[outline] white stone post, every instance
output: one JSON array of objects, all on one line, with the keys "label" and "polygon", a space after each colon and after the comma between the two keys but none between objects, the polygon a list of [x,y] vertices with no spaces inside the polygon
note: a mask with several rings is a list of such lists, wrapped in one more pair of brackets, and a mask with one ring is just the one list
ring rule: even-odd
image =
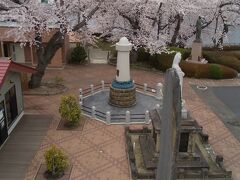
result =
[{"label": "white stone post", "polygon": [[146,94],[147,90],[147,83],[144,83],[144,91]]},{"label": "white stone post", "polygon": [[130,64],[129,55],[133,45],[130,43],[126,37],[122,37],[118,43],[116,43],[116,50],[118,51],[117,60],[117,71],[116,80],[119,81],[130,81]]},{"label": "white stone post", "polygon": [[188,117],[188,113],[187,109],[183,107],[181,111],[181,113],[182,119],[186,120]]},{"label": "white stone post", "polygon": [[82,95],[83,91],[82,92],[82,88],[79,89],[79,94]]},{"label": "white stone post", "polygon": [[130,111],[126,111],[126,123],[130,123]]},{"label": "white stone post", "polygon": [[109,124],[111,123],[111,113],[112,112],[108,111],[106,113],[106,123]]},{"label": "white stone post", "polygon": [[162,99],[162,87],[163,87],[162,83],[158,83],[156,87],[156,98],[158,99]]},{"label": "white stone post", "polygon": [[92,83],[90,86],[91,90],[91,94],[94,94],[94,85]]},{"label": "white stone post", "polygon": [[149,112],[150,111],[146,110],[145,115],[145,123],[148,123],[150,119]]},{"label": "white stone post", "polygon": [[83,104],[80,100],[79,105],[81,110],[83,107],[82,106]]},{"label": "white stone post", "polygon": [[96,107],[94,106],[92,106],[92,118],[96,118]]},{"label": "white stone post", "polygon": [[101,81],[102,90],[103,92],[105,88],[105,84],[104,80]]},{"label": "white stone post", "polygon": [[159,110],[160,110],[160,105],[158,104],[156,104],[156,109]]},{"label": "white stone post", "polygon": [[79,101],[82,102],[83,102],[83,96],[81,95],[79,95]]}]

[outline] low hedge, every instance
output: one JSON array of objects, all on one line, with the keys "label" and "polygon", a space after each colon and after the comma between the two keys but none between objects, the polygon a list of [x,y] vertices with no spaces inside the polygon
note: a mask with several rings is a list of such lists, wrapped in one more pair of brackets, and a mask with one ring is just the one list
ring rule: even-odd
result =
[{"label": "low hedge", "polygon": [[[138,62],[142,62],[146,61],[145,62],[154,61],[155,59],[156,58],[167,59],[171,58],[175,56],[176,52],[180,52],[182,55],[182,59],[184,59],[184,60],[188,58],[191,54],[191,50],[189,49],[180,48],[174,47],[170,47],[169,50],[171,51],[175,51],[175,54],[174,52],[169,54],[165,53],[159,54],[151,55],[147,52],[146,52],[144,48],[139,48],[137,51],[138,55],[137,60]],[[153,63],[155,62],[151,62]]]},{"label": "low hedge", "polygon": [[[235,59],[233,58],[229,59],[221,55],[222,51],[219,53],[215,51],[208,51],[204,53],[204,57],[209,61],[209,64],[204,64],[185,62],[187,61],[181,61],[180,65],[183,71],[187,77],[203,78],[218,79],[225,79],[234,78],[238,75],[236,70],[240,70],[240,59]],[[157,69],[162,71],[166,71],[167,69],[171,68],[175,53],[168,54],[166,53],[150,55],[150,54],[144,51],[144,49],[139,49],[138,52],[138,61],[144,62],[143,61],[147,62],[153,67]],[[183,60],[187,59],[190,55],[191,53],[190,49],[176,48],[171,47],[170,50],[176,51],[177,52],[181,52]],[[236,53],[240,56],[237,51]]]},{"label": "low hedge", "polygon": [[[229,46],[225,46],[223,47],[223,51],[239,51],[240,49],[240,45],[231,45]],[[215,51],[220,49],[216,47],[215,47],[205,47],[202,49],[209,51]]]},{"label": "low hedge", "polygon": [[[185,74],[185,76],[190,77],[201,78],[220,79],[226,79],[235,78],[237,75],[237,71],[233,69],[222,65],[214,64],[206,64],[192,63],[184,61],[181,61],[180,66]],[[155,58],[160,58],[155,60],[154,61],[154,67],[159,70],[164,71],[172,67],[173,57],[168,57],[165,53],[165,55],[156,56]]]},{"label": "low hedge", "polygon": [[240,53],[235,52],[231,52],[217,51],[205,51],[203,54],[204,58],[210,63],[220,64],[234,69],[240,72]]},{"label": "low hedge", "polygon": [[234,70],[234,69],[224,66],[216,64],[202,64],[186,62],[181,62],[180,66],[182,70],[185,74],[185,76],[190,77],[200,78],[219,79],[228,79],[235,78],[237,75],[237,71]]}]

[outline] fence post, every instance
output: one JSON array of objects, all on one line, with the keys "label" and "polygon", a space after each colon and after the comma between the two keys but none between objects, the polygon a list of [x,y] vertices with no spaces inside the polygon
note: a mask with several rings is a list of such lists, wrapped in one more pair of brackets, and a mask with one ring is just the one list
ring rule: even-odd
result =
[{"label": "fence post", "polygon": [[106,123],[109,124],[111,123],[111,113],[112,112],[108,111],[106,113]]},{"label": "fence post", "polygon": [[156,87],[156,98],[158,99],[162,99],[162,87],[163,87],[162,83],[158,83]]},{"label": "fence post", "polygon": [[146,109],[145,116],[145,123],[149,123],[150,118],[149,113],[148,109],[147,111]]},{"label": "fence post", "polygon": [[130,123],[130,111],[126,111],[126,123]]},{"label": "fence post", "polygon": [[80,100],[79,105],[81,110],[83,107],[82,106],[83,104]]},{"label": "fence post", "polygon": [[81,95],[79,95],[79,101],[82,102],[83,102],[83,96]]},{"label": "fence post", "polygon": [[92,106],[92,118],[96,118],[96,107],[94,106]]},{"label": "fence post", "polygon": [[79,94],[82,95],[83,91],[82,92],[82,88],[79,88]]},{"label": "fence post", "polygon": [[105,83],[103,79],[101,82],[102,87],[102,91],[104,91],[105,87]]},{"label": "fence post", "polygon": [[144,91],[146,94],[147,90],[147,83],[144,83]]},{"label": "fence post", "polygon": [[91,94],[95,93],[94,92],[94,85],[92,83],[90,86],[91,90]]}]

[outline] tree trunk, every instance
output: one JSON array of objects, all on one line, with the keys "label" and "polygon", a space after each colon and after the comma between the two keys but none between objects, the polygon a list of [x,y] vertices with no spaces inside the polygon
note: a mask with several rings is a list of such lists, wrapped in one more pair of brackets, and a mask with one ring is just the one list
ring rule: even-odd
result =
[{"label": "tree trunk", "polygon": [[176,45],[176,43],[179,33],[182,21],[183,21],[183,19],[181,15],[177,15],[176,19],[177,17],[177,24],[175,28],[174,33],[172,37],[170,45],[172,46]]},{"label": "tree trunk", "polygon": [[132,49],[134,50],[130,51],[130,63],[133,63],[137,62],[138,57],[138,53],[137,50]]},{"label": "tree trunk", "polygon": [[51,60],[54,56],[58,49],[62,47],[63,45],[64,39],[62,33],[59,31],[52,36],[52,37],[44,48],[41,40],[39,44],[37,47],[37,54],[38,64],[36,68],[37,72],[37,73],[32,74],[31,79],[29,82],[29,88],[36,88],[40,86],[41,84],[41,82],[45,72],[45,70],[48,64],[51,63]]}]

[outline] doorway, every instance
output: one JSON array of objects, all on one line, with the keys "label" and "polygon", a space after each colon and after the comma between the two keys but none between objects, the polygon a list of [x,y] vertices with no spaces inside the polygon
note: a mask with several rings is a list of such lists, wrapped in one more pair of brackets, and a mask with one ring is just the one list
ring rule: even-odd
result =
[{"label": "doorway", "polygon": [[5,94],[6,110],[7,120],[7,124],[8,128],[10,127],[16,118],[18,114],[17,102],[16,95],[16,90],[15,86],[16,85],[12,86],[10,90]]},{"label": "doorway", "polygon": [[3,101],[1,102],[0,103],[0,145],[2,145],[4,143],[8,136],[8,132],[7,127],[6,119],[4,107],[4,101]]}]

